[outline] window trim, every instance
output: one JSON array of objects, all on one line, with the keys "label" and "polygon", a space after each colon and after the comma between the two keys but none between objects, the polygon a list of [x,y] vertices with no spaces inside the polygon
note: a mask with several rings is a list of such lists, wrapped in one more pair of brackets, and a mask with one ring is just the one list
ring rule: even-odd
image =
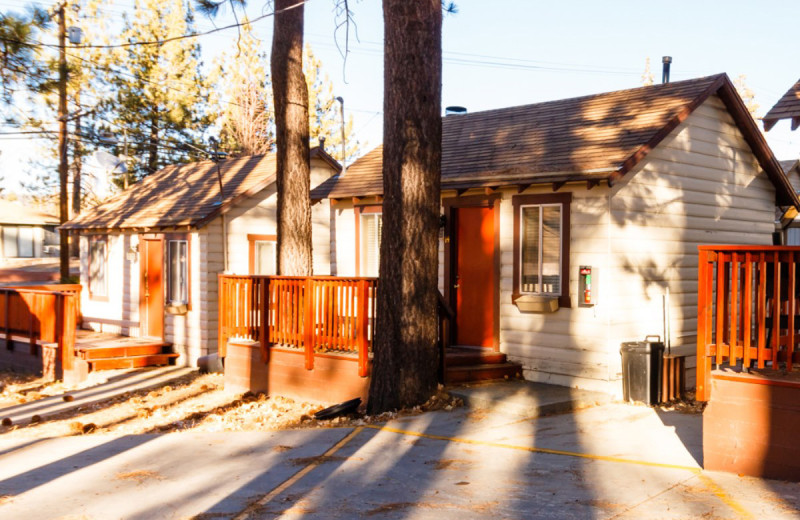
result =
[{"label": "window trim", "polygon": [[561,247],[561,292],[559,296],[552,295],[552,297],[557,298],[559,307],[571,308],[570,287],[570,209],[572,198],[572,193],[567,192],[563,193],[518,195],[512,197],[513,217],[513,278],[512,303],[524,295],[530,295],[548,297],[547,293],[523,293],[520,288],[521,266],[521,214],[522,208],[526,206],[561,205],[562,228]]},{"label": "window trim", "polygon": [[382,205],[363,205],[363,206],[354,206],[355,222],[355,258],[356,276],[363,277],[361,276],[367,277],[362,273],[361,256],[361,221],[362,215],[369,215],[378,214],[382,216],[383,212]]},{"label": "window trim", "polygon": [[[191,283],[191,272],[192,268],[191,257],[192,246],[190,233],[168,233],[163,236],[164,249],[163,258],[165,265],[164,274],[165,272],[164,302],[165,308],[185,305],[187,311],[191,309],[192,296]],[[170,253],[170,242],[186,242],[186,268],[187,302],[173,302],[171,299],[171,281],[172,273]]]},{"label": "window trim", "polygon": [[[87,288],[90,300],[107,302],[109,299],[109,286],[108,282],[109,272],[109,239],[108,235],[91,235],[87,237],[88,239],[88,248],[87,255],[88,259],[87,268]],[[104,274],[104,294],[98,294],[92,291],[92,273],[93,243],[100,242],[104,243],[104,256],[103,260]]]},{"label": "window trim", "polygon": [[251,275],[255,275],[254,271],[255,269],[255,246],[256,242],[275,242],[275,247],[276,259],[275,257],[276,275],[277,275],[277,234],[247,234],[249,255],[248,264],[248,273]]}]

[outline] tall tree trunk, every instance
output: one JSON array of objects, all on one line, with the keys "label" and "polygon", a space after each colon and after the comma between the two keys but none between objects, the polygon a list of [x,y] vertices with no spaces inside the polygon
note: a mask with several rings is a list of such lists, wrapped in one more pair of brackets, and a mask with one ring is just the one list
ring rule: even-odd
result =
[{"label": "tall tree trunk", "polygon": [[159,142],[158,129],[158,122],[157,118],[152,118],[150,124],[150,133],[148,147],[148,175],[158,170],[158,146]]},{"label": "tall tree trunk", "polygon": [[440,206],[441,130],[441,36],[442,8],[440,0],[383,0],[385,34],[383,178],[384,182],[383,235],[380,252],[380,278],[377,307],[378,323],[374,345],[374,359],[368,406],[371,413],[420,404],[436,391],[439,354],[437,347],[438,234]]},{"label": "tall tree trunk", "polygon": [[304,276],[312,274],[312,233],[311,222],[308,93],[302,66],[304,15],[304,5],[284,10],[296,4],[296,0],[274,0],[275,13],[271,60],[272,84],[275,110],[277,189],[277,268],[280,275]]}]

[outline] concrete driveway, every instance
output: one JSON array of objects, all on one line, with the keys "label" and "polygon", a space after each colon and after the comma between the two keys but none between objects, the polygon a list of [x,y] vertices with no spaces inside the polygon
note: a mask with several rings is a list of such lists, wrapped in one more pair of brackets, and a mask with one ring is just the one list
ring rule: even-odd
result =
[{"label": "concrete driveway", "polygon": [[800,518],[800,484],[747,478],[700,471],[701,417],[620,404],[608,404],[571,413],[531,419],[505,412],[463,409],[407,417],[376,427],[233,433],[180,433],[118,437],[97,435],[9,442],[0,438],[0,518],[50,519],[54,518],[125,519],[178,518],[404,518],[580,518]]}]

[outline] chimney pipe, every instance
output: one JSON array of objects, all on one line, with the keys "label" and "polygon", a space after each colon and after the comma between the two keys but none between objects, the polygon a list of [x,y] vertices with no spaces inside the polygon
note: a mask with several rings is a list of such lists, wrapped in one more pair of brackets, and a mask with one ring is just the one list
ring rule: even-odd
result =
[{"label": "chimney pipe", "polygon": [[663,56],[662,59],[663,68],[662,73],[662,83],[664,84],[669,83],[670,75],[670,65],[672,61],[672,56]]}]

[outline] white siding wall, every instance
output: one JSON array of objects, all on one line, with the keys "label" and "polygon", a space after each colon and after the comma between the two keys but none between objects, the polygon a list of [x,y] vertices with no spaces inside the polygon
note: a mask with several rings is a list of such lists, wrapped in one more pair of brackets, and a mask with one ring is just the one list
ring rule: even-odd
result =
[{"label": "white siding wall", "polygon": [[[570,251],[570,286],[571,308],[561,308],[553,313],[521,312],[512,302],[513,278],[513,221],[512,192],[505,192],[501,203],[500,228],[501,269],[500,292],[500,349],[512,360],[522,364],[524,377],[529,380],[606,391],[608,390],[608,345],[607,324],[610,311],[609,300],[604,297],[610,289],[606,282],[605,274],[608,269],[608,188],[598,187],[587,191],[584,184],[564,186],[559,192],[572,191]],[[593,269],[593,290],[598,298],[598,305],[592,308],[578,307],[578,265],[591,265]],[[549,186],[529,188],[524,194],[553,193]]]},{"label": "white siding wall", "polygon": [[[671,330],[674,346],[686,345],[685,350],[693,351],[696,338],[697,246],[701,244],[772,244],[775,192],[721,101],[713,96],[701,106],[660,145],[651,154],[635,175],[629,174],[625,182],[614,188],[611,200],[611,222],[610,226],[612,267],[607,276],[615,289],[611,322],[610,359],[614,368],[612,378],[619,378],[619,355],[614,350],[622,341],[643,339],[646,334],[663,334],[663,296],[668,286],[671,294]],[[692,368],[696,361],[690,358],[689,364]]]},{"label": "white siding wall", "polygon": [[139,336],[139,292],[140,278],[139,255],[127,255],[128,251],[138,246],[138,235],[125,233],[108,234],[108,263],[107,267],[108,299],[92,299],[89,294],[88,263],[88,236],[80,236],[80,259],[81,283],[84,287],[81,298],[84,327],[100,331],[133,336]]},{"label": "white siding wall", "polygon": [[[217,273],[222,272],[222,236],[221,219],[217,218],[204,228],[190,234],[190,309],[185,315],[174,315],[166,314],[164,323],[165,331],[165,340],[172,343],[176,351],[182,355],[181,363],[194,366],[199,357],[216,351],[218,327],[217,314]],[[164,254],[166,263],[167,248],[165,244]]]}]

